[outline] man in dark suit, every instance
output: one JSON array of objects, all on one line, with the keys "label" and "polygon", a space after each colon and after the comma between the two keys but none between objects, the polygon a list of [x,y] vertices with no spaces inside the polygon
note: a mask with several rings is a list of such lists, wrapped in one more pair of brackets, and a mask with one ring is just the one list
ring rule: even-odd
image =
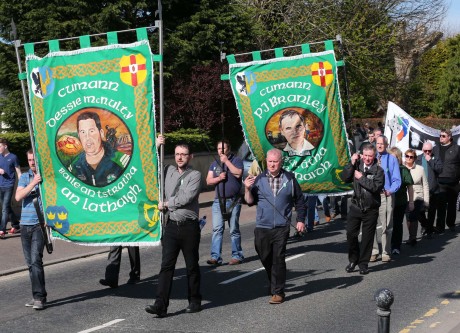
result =
[{"label": "man in dark suit", "polygon": [[[358,264],[360,274],[364,275],[369,273],[368,264],[371,256],[374,237],[376,229],[381,199],[380,194],[384,186],[384,174],[383,170],[377,163],[375,158],[376,154],[376,148],[369,144],[363,147],[363,153],[361,157],[357,154],[353,154],[351,163],[345,167],[341,175],[343,181],[349,183],[353,182],[354,191],[350,207],[347,218],[347,240],[349,248],[348,255],[349,264],[346,267],[346,272],[350,273],[354,271]],[[362,235],[361,246],[359,245],[358,236],[362,228]]]}]

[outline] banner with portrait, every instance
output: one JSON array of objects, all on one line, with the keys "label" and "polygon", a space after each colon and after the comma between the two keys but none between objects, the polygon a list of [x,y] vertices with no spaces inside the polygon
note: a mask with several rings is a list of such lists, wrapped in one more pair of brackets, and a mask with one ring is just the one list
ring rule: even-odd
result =
[{"label": "banner with portrait", "polygon": [[322,52],[306,54],[240,63],[234,62],[234,56],[229,56],[229,77],[239,113],[246,141],[257,160],[261,162],[265,159],[267,150],[277,148],[283,151],[283,167],[294,173],[303,191],[309,194],[318,194],[325,193],[338,195],[349,191],[351,186],[342,182],[340,176],[344,166],[350,161],[350,156],[344,119],[341,104],[337,74],[337,64],[333,49]]},{"label": "banner with portrait", "polygon": [[161,230],[158,206],[157,152],[155,146],[155,129],[153,107],[153,70],[152,57],[146,31],[138,29],[138,42],[127,44],[114,43],[99,47],[85,47],[72,51],[60,51],[56,41],[49,41],[50,53],[41,58],[34,54],[34,44],[25,44],[27,77],[37,160],[43,181],[40,187],[46,223],[52,228],[54,237],[87,245],[159,245]]},{"label": "banner with portrait", "polygon": [[[433,147],[440,144],[439,137],[440,133],[440,129],[436,129],[428,126],[418,121],[412,117],[397,105],[392,102],[388,102],[384,134],[389,139],[389,147],[397,146],[403,153],[410,148],[416,150],[418,155],[422,153],[422,147],[425,142],[430,142],[433,146]],[[453,142],[460,144],[460,126],[457,126],[451,129]]]}]

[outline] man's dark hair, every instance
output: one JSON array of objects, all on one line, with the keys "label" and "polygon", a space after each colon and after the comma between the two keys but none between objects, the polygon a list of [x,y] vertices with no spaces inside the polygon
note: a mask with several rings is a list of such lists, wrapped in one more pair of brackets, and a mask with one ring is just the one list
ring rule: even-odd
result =
[{"label": "man's dark hair", "polygon": [[282,126],[282,122],[285,118],[290,117],[290,118],[296,116],[296,115],[299,116],[300,120],[301,120],[302,124],[305,124],[305,117],[301,114],[294,110],[290,109],[283,112],[279,119],[279,125],[280,129]]},{"label": "man's dark hair", "polygon": [[440,132],[443,133],[447,134],[450,138],[450,141],[453,141],[452,133],[450,129],[441,129]]},{"label": "man's dark hair", "polygon": [[175,145],[175,148],[180,147],[187,149],[189,154],[192,154],[193,153],[191,147],[188,143],[184,142],[180,142]]},{"label": "man's dark hair", "polygon": [[9,144],[8,140],[4,138],[0,138],[0,144],[2,144],[6,146],[9,146]]},{"label": "man's dark hair", "polygon": [[33,155],[33,150],[31,149],[29,149],[26,154],[28,155],[31,154]]},{"label": "man's dark hair", "polygon": [[366,150],[372,150],[374,153],[375,155],[376,151],[376,148],[371,144],[365,144],[362,148],[363,153],[365,149]]},{"label": "man's dark hair", "polygon": [[80,114],[77,119],[77,133],[79,130],[79,121],[83,120],[92,119],[94,120],[98,130],[101,130],[102,128],[100,118],[98,114],[94,112],[87,111]]},{"label": "man's dark hair", "polygon": [[231,150],[231,146],[229,140],[225,138],[220,140],[217,143],[217,147],[221,147],[223,142],[224,145],[227,145],[229,150]]}]

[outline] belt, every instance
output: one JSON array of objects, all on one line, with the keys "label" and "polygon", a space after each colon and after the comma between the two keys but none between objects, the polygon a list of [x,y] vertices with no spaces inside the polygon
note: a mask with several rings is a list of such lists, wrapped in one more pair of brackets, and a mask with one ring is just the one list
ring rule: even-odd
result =
[{"label": "belt", "polygon": [[170,222],[179,226],[187,225],[191,224],[198,223],[198,219],[187,219],[184,221],[177,221],[170,219],[169,218],[169,222]]}]

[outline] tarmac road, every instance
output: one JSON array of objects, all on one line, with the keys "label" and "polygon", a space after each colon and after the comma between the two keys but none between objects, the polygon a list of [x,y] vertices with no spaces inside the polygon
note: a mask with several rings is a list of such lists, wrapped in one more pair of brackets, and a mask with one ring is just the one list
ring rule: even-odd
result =
[{"label": "tarmac road", "polygon": [[[1,299],[0,332],[87,332],[91,331],[104,332],[273,332],[377,332],[375,292],[384,287],[390,289],[396,297],[391,309],[391,332],[440,333],[460,333],[460,292],[458,256],[460,249],[458,234],[446,233],[431,240],[421,240],[415,248],[405,246],[400,257],[389,263],[378,262],[370,265],[371,273],[364,277],[357,273],[347,274],[344,269],[346,264],[345,222],[339,219],[328,224],[324,223],[304,238],[291,238],[288,245],[288,258],[287,301],[280,305],[268,305],[267,279],[253,248],[254,208],[243,207],[242,222],[243,247],[246,259],[244,264],[235,266],[208,267],[205,262],[209,258],[211,221],[209,201],[201,200],[203,208],[200,215],[208,214],[208,223],[203,232],[200,253],[204,311],[196,314],[187,314],[183,311],[187,305],[184,263],[181,256],[177,266],[168,317],[159,320],[142,309],[153,301],[160,258],[160,248],[141,248],[142,271],[140,284],[134,286],[122,284],[128,279],[129,265],[127,255],[123,254],[119,289],[109,289],[99,285],[98,280],[103,277],[107,253],[89,255],[96,250],[104,251],[108,249],[77,246],[81,251],[79,259],[67,260],[62,253],[73,254],[75,245],[59,241],[54,254],[45,258],[49,264],[53,256],[63,256],[60,262],[45,267],[48,294],[48,309],[39,312],[23,306],[30,298],[30,284],[27,272],[18,268],[24,265],[19,238],[15,237],[0,242],[2,273],[0,277]],[[227,231],[224,238],[223,260],[229,260],[230,242]],[[3,267],[13,263],[20,272],[5,274]]]}]

